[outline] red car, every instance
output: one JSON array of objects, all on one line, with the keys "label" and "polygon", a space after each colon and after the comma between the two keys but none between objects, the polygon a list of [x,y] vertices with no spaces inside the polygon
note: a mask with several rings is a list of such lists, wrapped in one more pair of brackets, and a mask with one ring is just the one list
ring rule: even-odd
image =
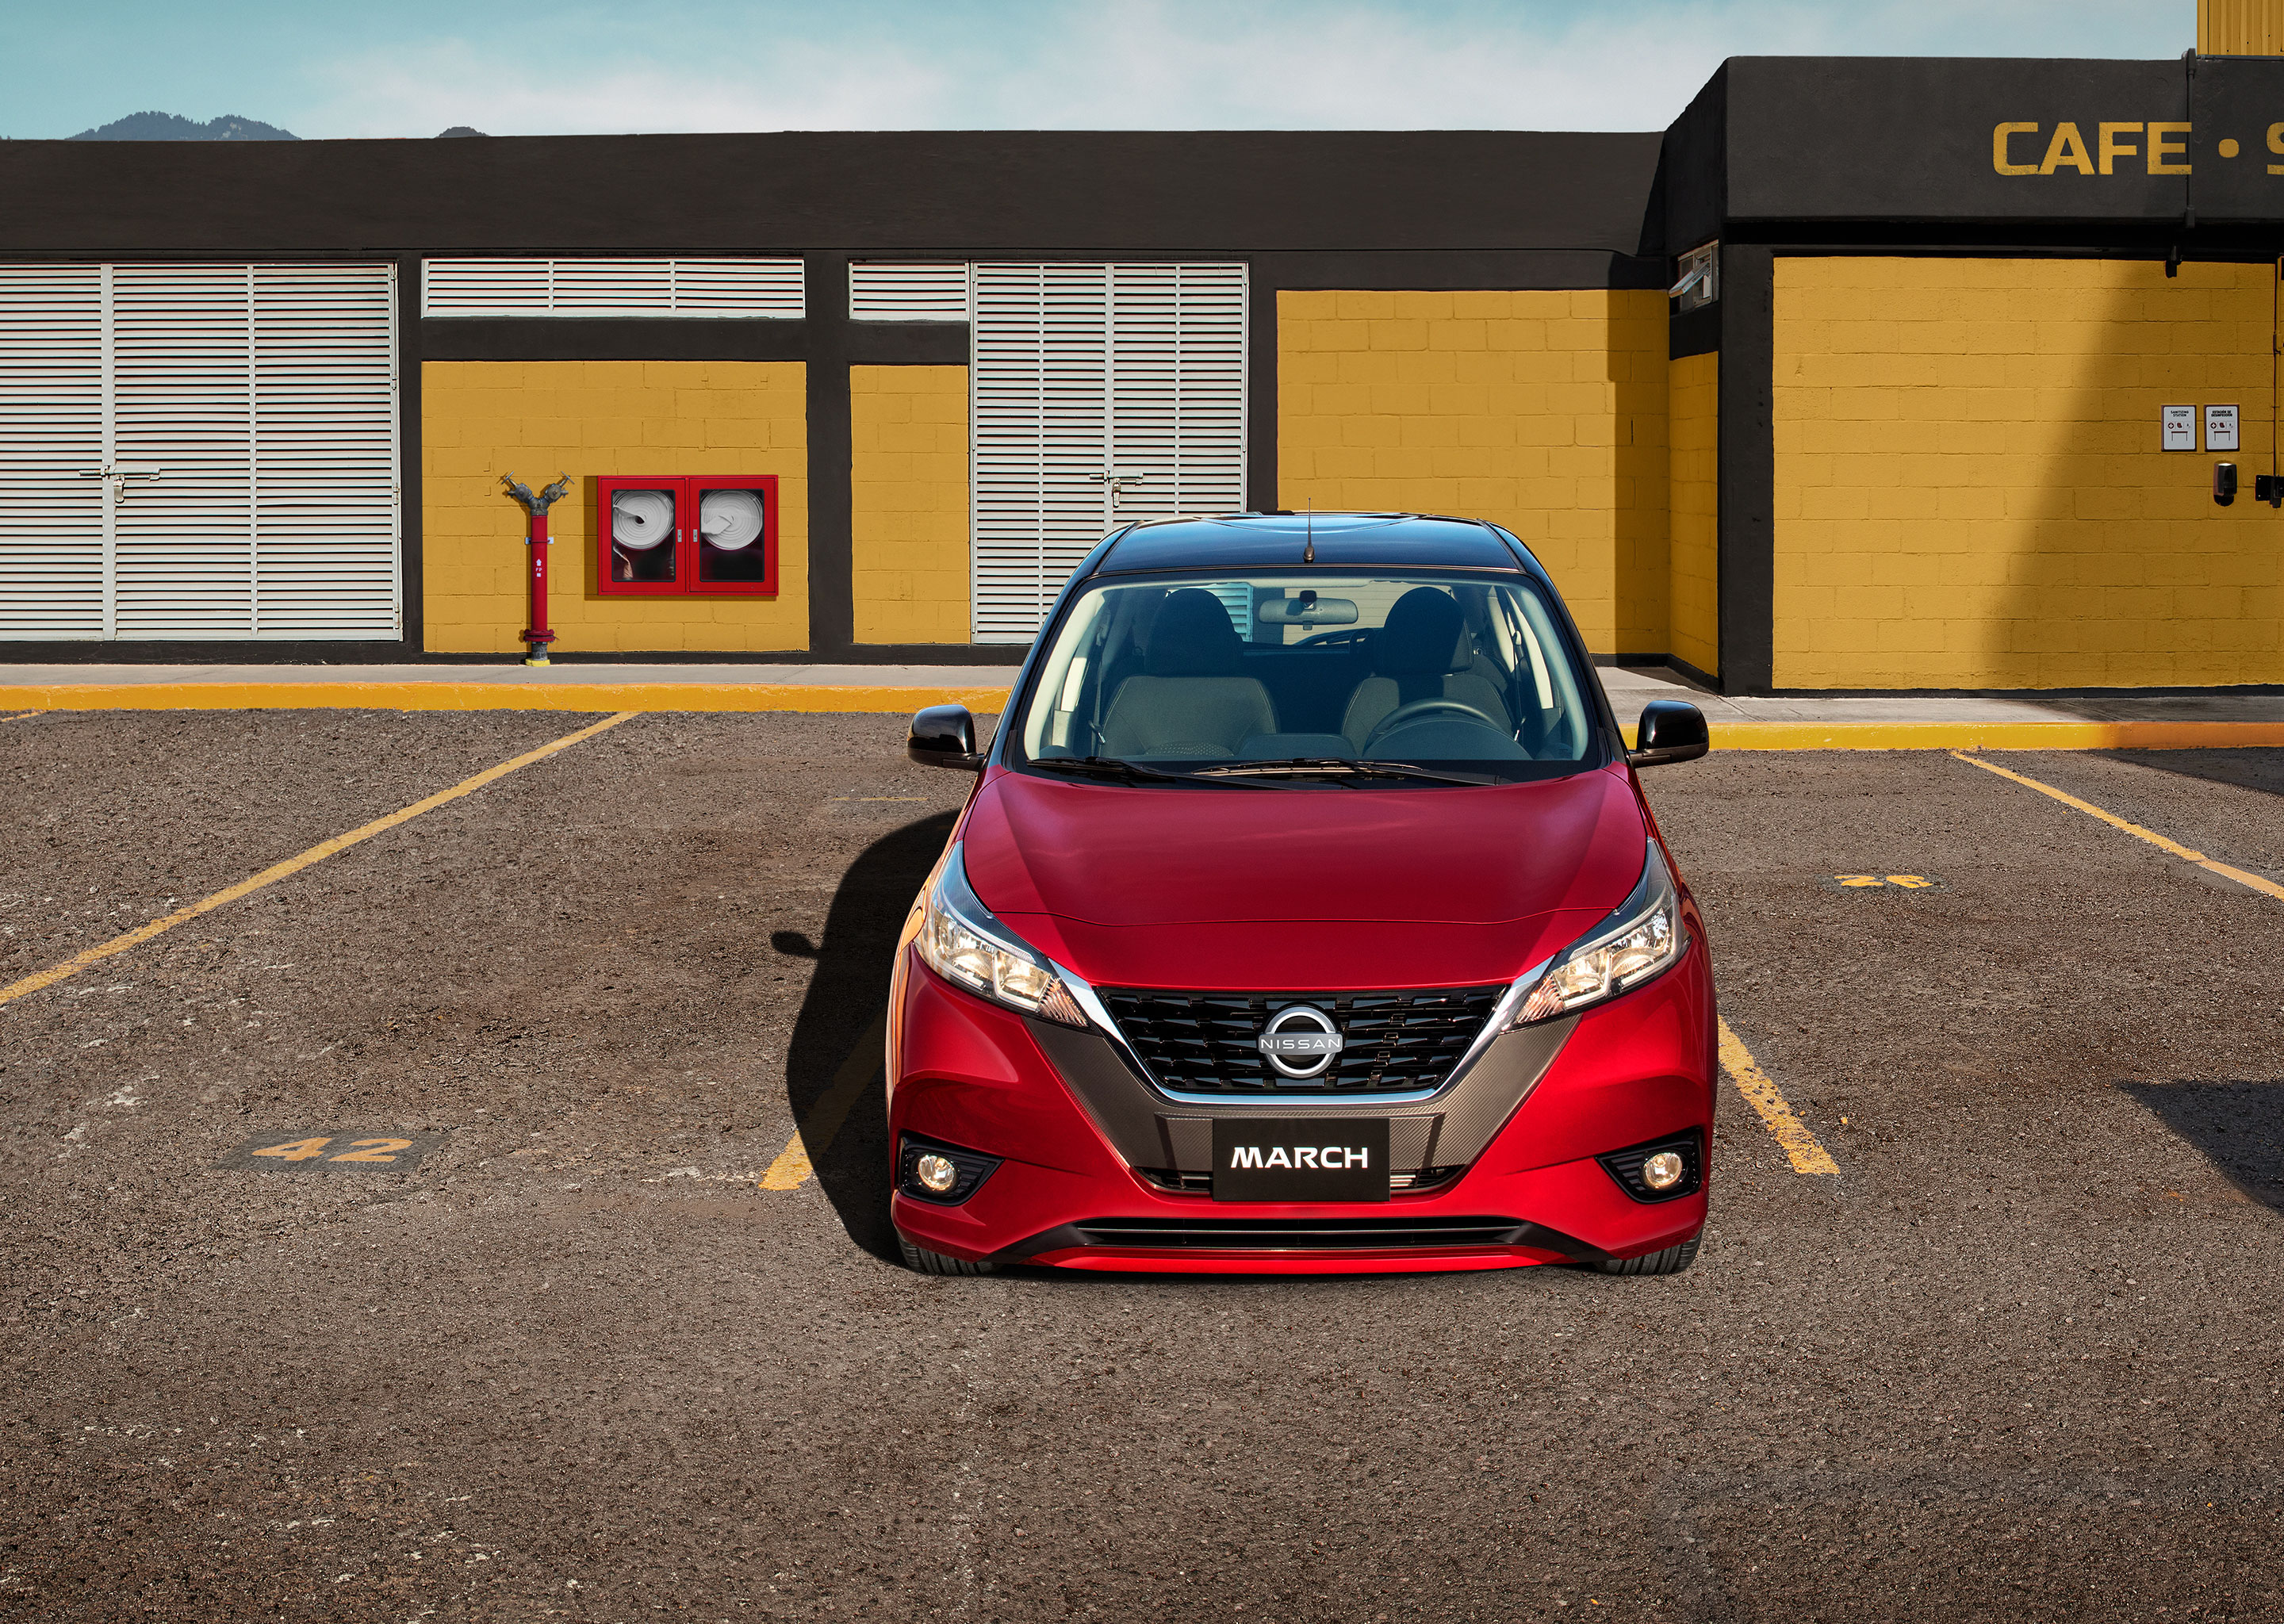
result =
[{"label": "red car", "polygon": [[988,751],[961,707],[921,711],[907,746],[911,758],[981,776],[904,931],[894,970],[888,1053],[895,1222],[906,1261],[924,1273],[982,1274],[1012,1264],[1126,1270],[1350,1273],[1577,1263],[1615,1274],[1671,1274],[1693,1261],[1706,1216],[1717,1027],[1705,928],[1637,783],[1637,768],[1702,755],[1707,727],[1693,706],[1652,703],[1628,752],[1577,633],[1545,572],[1513,535],[1484,522],[1405,515],[1254,513],[1129,526],[1099,545],[1066,585],[1027,658]]}]

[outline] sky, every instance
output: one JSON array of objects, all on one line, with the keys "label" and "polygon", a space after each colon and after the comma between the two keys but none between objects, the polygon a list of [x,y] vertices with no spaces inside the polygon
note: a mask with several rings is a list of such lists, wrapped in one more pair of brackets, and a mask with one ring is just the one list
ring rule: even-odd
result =
[{"label": "sky", "polygon": [[1120,0],[1113,4],[1045,0],[627,0],[609,4],[541,4],[538,0],[390,0],[380,5],[243,0],[0,0],[1,137],[59,138],[144,109],[206,119],[231,113],[281,126],[305,138],[432,137],[456,124],[497,135],[865,129],[1662,129],[1724,59],[1740,54],[2175,57],[2194,43],[2195,0]]}]

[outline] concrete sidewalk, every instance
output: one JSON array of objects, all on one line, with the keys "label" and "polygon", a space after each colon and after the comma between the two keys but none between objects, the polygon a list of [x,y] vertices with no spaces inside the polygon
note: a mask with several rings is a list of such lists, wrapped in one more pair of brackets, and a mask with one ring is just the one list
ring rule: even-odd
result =
[{"label": "concrete sidewalk", "polygon": [[[562,664],[536,668],[507,661],[478,665],[0,665],[0,714],[93,709],[353,708],[437,710],[907,712],[932,703],[960,702],[982,714],[1001,709],[1014,667],[707,664]],[[2284,747],[2284,695],[2226,693],[2042,699],[1973,697],[1732,698],[1703,691],[1662,669],[1602,667],[1599,674],[1628,733],[1642,705],[1655,698],[1684,698],[1706,712],[1716,749],[1985,749]]]},{"label": "concrete sidewalk", "polygon": [[1705,712],[1715,749],[2167,749],[2284,746],[2284,694],[2210,693],[2039,699],[1961,696],[1733,698],[1709,692],[1662,669],[1603,668],[1600,672],[1614,709],[1629,734],[1642,706],[1654,699],[1685,699]]}]

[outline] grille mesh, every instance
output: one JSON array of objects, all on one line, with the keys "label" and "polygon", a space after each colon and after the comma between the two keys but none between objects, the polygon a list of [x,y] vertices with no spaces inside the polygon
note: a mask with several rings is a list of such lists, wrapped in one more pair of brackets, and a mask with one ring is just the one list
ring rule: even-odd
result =
[{"label": "grille mesh", "polygon": [[[1442,1084],[1488,1019],[1504,988],[1492,987],[1332,993],[1216,993],[1104,988],[1099,994],[1130,1045],[1161,1086],[1171,1091],[1239,1096],[1396,1093],[1430,1089]],[[1345,1042],[1342,1051],[1323,1074],[1302,1081],[1275,1072],[1255,1046],[1259,1035],[1274,1012],[1292,1003],[1309,1003],[1330,1015]]]}]

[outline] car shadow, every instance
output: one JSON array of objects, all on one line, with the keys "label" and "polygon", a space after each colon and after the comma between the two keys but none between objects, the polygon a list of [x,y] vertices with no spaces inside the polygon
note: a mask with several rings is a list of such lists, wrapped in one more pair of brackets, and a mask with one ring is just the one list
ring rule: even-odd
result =
[{"label": "car shadow", "polygon": [[947,811],[900,828],[869,846],[843,874],[828,910],[821,944],[794,932],[774,932],[770,941],[778,952],[817,961],[787,1050],[787,1093],[794,1120],[803,1122],[862,1043],[869,1069],[845,1120],[822,1155],[815,1156],[815,1175],[851,1239],[878,1258],[895,1262],[899,1255],[888,1214],[890,1179],[882,1059],[875,1021],[885,1011],[896,941],[908,911],[950,836],[957,814]]},{"label": "car shadow", "polygon": [[2284,1212],[2284,1080],[2126,1083],[2122,1089],[2172,1131],[2189,1143],[2250,1199]]}]

